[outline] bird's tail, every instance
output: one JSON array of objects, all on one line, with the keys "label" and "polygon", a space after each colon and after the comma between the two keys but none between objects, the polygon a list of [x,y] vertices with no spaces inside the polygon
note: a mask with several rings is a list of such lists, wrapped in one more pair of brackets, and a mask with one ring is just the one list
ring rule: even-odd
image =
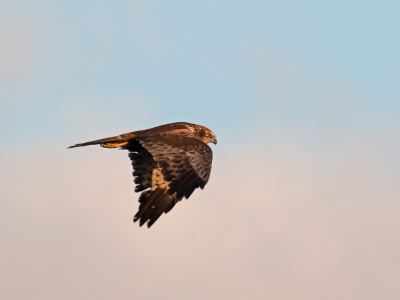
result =
[{"label": "bird's tail", "polygon": [[96,145],[100,144],[100,146],[107,148],[115,148],[122,147],[128,144],[129,140],[134,137],[134,133],[127,133],[129,134],[124,134],[117,136],[101,139],[87,142],[83,143],[76,144],[72,146],[71,146],[67,148],[84,147],[82,146]]}]

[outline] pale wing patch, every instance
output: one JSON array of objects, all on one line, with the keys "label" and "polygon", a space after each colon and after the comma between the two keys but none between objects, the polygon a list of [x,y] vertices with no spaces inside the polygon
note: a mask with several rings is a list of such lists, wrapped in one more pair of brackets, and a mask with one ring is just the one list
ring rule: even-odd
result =
[{"label": "pale wing patch", "polygon": [[162,176],[161,168],[154,168],[152,172],[152,181],[151,179],[152,184],[151,189],[154,190],[157,188],[169,189],[169,182],[165,181],[163,174]]}]

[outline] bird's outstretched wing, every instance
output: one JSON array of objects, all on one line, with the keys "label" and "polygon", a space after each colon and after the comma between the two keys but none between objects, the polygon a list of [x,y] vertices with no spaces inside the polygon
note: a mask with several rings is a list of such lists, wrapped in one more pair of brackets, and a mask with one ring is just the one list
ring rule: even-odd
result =
[{"label": "bird's outstretched wing", "polygon": [[129,156],[132,161],[132,165],[134,169],[133,174],[137,185],[135,191],[143,191],[139,199],[140,205],[139,210],[135,216],[134,221],[139,220],[140,226],[147,222],[149,228],[161,215],[164,211],[166,213],[172,209],[174,205],[184,197],[189,198],[195,189],[199,187],[203,189],[210,177],[212,160],[212,152],[211,148],[201,141],[197,139],[184,136],[171,135],[167,133],[163,133],[159,135],[134,139],[128,145],[124,147],[130,151]]}]

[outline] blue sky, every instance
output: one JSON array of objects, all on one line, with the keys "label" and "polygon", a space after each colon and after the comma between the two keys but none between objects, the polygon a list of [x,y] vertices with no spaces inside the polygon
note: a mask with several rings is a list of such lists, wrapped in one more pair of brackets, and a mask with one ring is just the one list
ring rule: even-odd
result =
[{"label": "blue sky", "polygon": [[[23,58],[27,65],[10,79],[11,70],[5,70],[0,86],[2,91],[2,135],[9,139],[25,133],[39,140],[56,135],[72,138],[74,134],[63,114],[66,105],[72,110],[80,105],[103,118],[107,115],[103,122],[127,131],[182,119],[205,124],[233,140],[237,131],[241,138],[258,124],[256,120],[272,119],[273,123],[312,127],[322,125],[332,129],[333,123],[326,124],[318,117],[342,120],[346,127],[362,126],[376,126],[383,121],[399,126],[400,37],[398,32],[400,4],[390,1],[304,1],[201,2],[171,1],[70,1],[66,2],[48,1],[2,1],[9,21],[2,31],[27,35],[19,37],[28,52],[3,60],[16,60],[8,64],[10,69]],[[279,77],[287,94],[282,97],[274,93],[274,83],[269,76]],[[327,101],[337,102],[338,110],[326,112]],[[139,115],[141,119],[139,124],[132,120]]]},{"label": "blue sky", "polygon": [[[0,238],[5,246],[0,249],[0,297],[6,299],[132,299],[214,299],[399,299],[400,206],[399,202],[400,158],[400,3],[395,1],[38,1],[0,0],[0,135],[3,142],[0,150]],[[207,187],[180,204],[148,230],[131,223],[137,208],[137,195],[133,191],[131,168],[126,153],[93,147],[70,150],[65,148],[76,143],[146,128],[174,121],[186,121],[205,125],[216,133],[219,145],[214,148],[213,172]]]}]

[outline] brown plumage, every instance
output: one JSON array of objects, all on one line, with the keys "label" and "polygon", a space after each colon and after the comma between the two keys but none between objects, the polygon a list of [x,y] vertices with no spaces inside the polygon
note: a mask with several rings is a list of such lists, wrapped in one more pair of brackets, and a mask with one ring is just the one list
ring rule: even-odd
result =
[{"label": "brown plumage", "polygon": [[139,197],[140,207],[134,218],[134,222],[139,221],[140,226],[146,223],[149,228],[162,214],[170,211],[178,201],[184,197],[188,199],[195,189],[199,187],[203,189],[209,180],[212,162],[212,150],[207,144],[211,142],[216,145],[217,141],[213,132],[204,126],[182,122],[178,122],[155,127],[150,129],[132,132],[113,137],[77,144],[68,148],[92,145],[99,145],[106,148],[119,148],[128,150],[134,171],[133,175],[136,186],[135,191],[142,192]]}]

